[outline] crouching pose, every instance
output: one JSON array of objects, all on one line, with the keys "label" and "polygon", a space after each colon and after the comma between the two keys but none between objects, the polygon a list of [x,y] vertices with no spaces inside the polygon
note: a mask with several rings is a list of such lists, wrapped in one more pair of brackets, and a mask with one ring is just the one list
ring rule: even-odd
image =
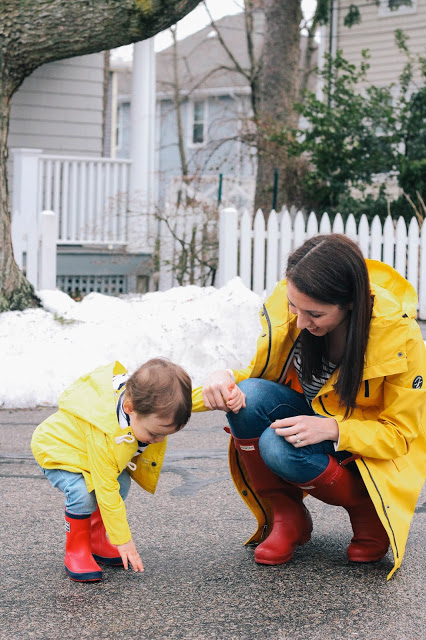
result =
[{"label": "crouching pose", "polygon": [[101,367],[77,380],[59,399],[59,410],[38,426],[33,435],[31,445],[34,456],[51,484],[65,494],[66,547],[65,558],[65,569],[72,580],[85,582],[102,580],[101,564],[123,566],[127,570],[129,561],[134,571],[143,571],[143,565],[132,538],[126,515],[124,502],[130,487],[131,477],[149,493],[155,492],[166,448],[166,437],[181,429],[190,418],[192,381],[182,368],[166,359],[154,358],[145,363],[129,377],[125,368],[118,362]]},{"label": "crouching pose", "polygon": [[357,245],[345,236],[333,234],[311,238],[289,256],[285,281],[280,281],[260,313],[263,331],[258,340],[256,356],[245,370],[216,370],[193,395],[193,410],[216,409],[226,411],[232,435],[230,447],[230,467],[236,487],[257,518],[259,527],[249,542],[259,543],[255,550],[255,562],[272,565],[286,563],[291,559],[296,547],[310,540],[312,528],[311,517],[303,502],[305,492],[328,504],[342,506],[348,511],[354,535],[346,551],[351,562],[371,562],[384,558],[391,543],[395,565],[388,577],[401,565],[410,524],[425,475],[426,384],[426,351],[419,327],[415,321],[417,300],[413,287],[391,267],[376,261],[364,259]]}]

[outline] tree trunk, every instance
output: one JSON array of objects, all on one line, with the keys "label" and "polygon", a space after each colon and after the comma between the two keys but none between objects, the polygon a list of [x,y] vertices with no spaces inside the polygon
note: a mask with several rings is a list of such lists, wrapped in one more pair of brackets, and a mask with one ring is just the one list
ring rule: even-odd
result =
[{"label": "tree trunk", "polygon": [[6,0],[1,7],[0,36],[0,311],[23,309],[29,306],[36,306],[40,303],[32,287],[17,266],[13,256],[10,228],[10,217],[7,177],[7,142],[10,105],[13,94],[27,77],[40,65],[56,60],[98,52],[147,39],[175,23],[199,4],[200,0],[89,0]]},{"label": "tree trunk", "polygon": [[39,306],[39,301],[32,286],[26,279],[18,267],[14,259],[11,239],[10,218],[8,202],[7,165],[8,160],[7,135],[9,119],[10,103],[8,96],[12,91],[7,77],[3,73],[0,77],[0,236],[1,240],[0,249],[0,312],[8,310],[21,310],[33,306]]},{"label": "tree trunk", "polygon": [[267,216],[272,207],[274,188],[274,170],[278,170],[278,197],[275,208],[292,204],[294,184],[297,179],[297,170],[287,156],[282,145],[275,143],[274,136],[281,136],[286,129],[297,125],[298,116],[293,107],[298,97],[300,46],[300,24],[302,17],[301,0],[264,0],[265,16],[265,35],[263,57],[263,63],[260,70],[260,103],[258,107],[258,164],[256,185],[255,210],[261,208]]}]

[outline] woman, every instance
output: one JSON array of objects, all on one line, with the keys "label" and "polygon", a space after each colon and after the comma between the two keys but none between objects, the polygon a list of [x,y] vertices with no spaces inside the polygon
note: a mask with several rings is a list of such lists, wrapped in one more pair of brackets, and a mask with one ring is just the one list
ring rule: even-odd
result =
[{"label": "woman", "polygon": [[285,281],[280,281],[260,313],[264,331],[258,339],[256,355],[249,366],[241,370],[220,370],[211,374],[203,387],[193,391],[193,410],[217,409],[226,411],[232,434],[230,453],[231,472],[237,488],[258,519],[258,529],[248,542],[259,542],[255,552],[256,563],[281,564],[290,561],[296,547],[310,540],[312,528],[311,516],[302,501],[305,492],[328,504],[343,506],[348,511],[354,534],[346,552],[351,562],[375,562],[386,555],[390,541],[396,563],[388,578],[400,566],[416,502],[424,481],[426,402],[424,381],[426,373],[426,350],[416,320],[417,298],[413,287],[392,268],[377,261],[365,260],[357,244],[341,234],[314,236],[289,256]]}]

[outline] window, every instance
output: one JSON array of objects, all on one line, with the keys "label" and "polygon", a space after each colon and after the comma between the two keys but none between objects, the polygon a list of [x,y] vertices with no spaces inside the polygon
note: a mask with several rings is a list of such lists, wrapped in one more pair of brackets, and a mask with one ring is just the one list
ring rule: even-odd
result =
[{"label": "window", "polygon": [[407,14],[411,14],[416,13],[417,9],[417,0],[396,0],[380,0],[378,15],[381,17],[390,17],[402,15]]},{"label": "window", "polygon": [[205,139],[205,101],[193,101],[193,115],[192,134],[192,138],[191,142],[195,145],[200,145],[204,143]]}]

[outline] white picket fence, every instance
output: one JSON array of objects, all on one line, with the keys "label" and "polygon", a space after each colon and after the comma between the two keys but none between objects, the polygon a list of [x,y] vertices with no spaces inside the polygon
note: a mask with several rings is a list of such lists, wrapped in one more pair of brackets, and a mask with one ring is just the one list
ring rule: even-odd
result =
[{"label": "white picket fence", "polygon": [[220,211],[219,236],[219,269],[217,286],[222,286],[235,276],[239,276],[246,286],[262,296],[271,292],[278,280],[284,276],[289,253],[299,246],[308,238],[319,233],[343,233],[358,243],[365,257],[382,261],[390,265],[411,282],[419,295],[419,319],[426,319],[426,223],[422,224],[421,229],[416,218],[412,218],[407,228],[403,217],[396,222],[389,216],[383,225],[377,215],[369,225],[366,216],[362,216],[358,226],[353,215],[349,215],[345,224],[341,215],[337,214],[332,225],[327,212],[322,216],[319,225],[315,213],[310,214],[307,221],[302,213],[298,212],[293,221],[289,213],[285,208],[279,213],[272,211],[266,225],[263,213],[259,210],[253,219],[247,210],[239,213],[235,209],[227,208]]}]

